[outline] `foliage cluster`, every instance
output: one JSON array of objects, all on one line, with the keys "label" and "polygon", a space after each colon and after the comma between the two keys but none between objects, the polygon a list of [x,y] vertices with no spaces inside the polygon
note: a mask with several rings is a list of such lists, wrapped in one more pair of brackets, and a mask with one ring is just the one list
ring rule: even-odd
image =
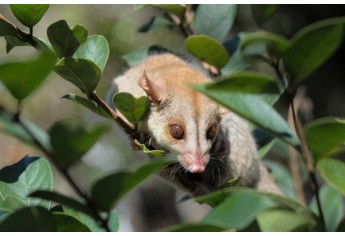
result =
[{"label": "foliage cluster", "polygon": [[[138,30],[142,33],[164,27],[178,27],[185,38],[185,48],[217,77],[213,83],[207,84],[190,85],[255,125],[260,136],[260,155],[264,156],[278,139],[292,146],[301,156],[309,179],[314,192],[314,198],[309,207],[291,199],[241,188],[227,188],[193,199],[198,202],[208,204],[214,208],[200,221],[173,226],[165,231],[224,231],[228,230],[253,231],[343,231],[345,227],[343,200],[345,193],[345,163],[332,157],[344,150],[345,132],[345,118],[329,117],[315,120],[302,127],[299,121],[298,112],[293,103],[298,86],[336,51],[342,41],[345,17],[328,19],[306,26],[289,40],[280,35],[265,31],[241,32],[228,37],[237,12],[237,5],[200,5],[195,9],[189,5],[152,5],[165,11],[165,17],[155,16]],[[109,47],[106,39],[100,35],[88,35],[88,30],[79,24],[71,28],[64,19],[52,24],[47,28],[47,41],[34,36],[33,29],[48,9],[49,5],[11,5],[12,12],[21,23],[29,29],[27,33],[0,16],[0,34],[6,41],[8,54],[15,46],[30,46],[36,48],[38,52],[33,58],[2,61],[0,65],[0,80],[18,102],[18,110],[13,113],[0,106],[0,131],[12,136],[41,151],[60,171],[79,196],[77,200],[52,190],[52,175],[49,163],[44,158],[24,156],[19,162],[0,170],[0,231],[118,231],[118,215],[113,209],[122,197],[146,178],[168,163],[169,159],[157,158],[135,170],[117,171],[97,180],[92,187],[90,194],[83,191],[68,173],[69,168],[81,159],[107,130],[111,120],[121,125],[135,145],[148,153],[160,154],[159,150],[149,150],[137,141],[133,132],[135,125],[145,114],[148,108],[148,98],[135,98],[130,94],[116,94],[113,99],[114,104],[134,125],[128,125],[97,95],[96,90],[109,56]],[[27,100],[52,71],[79,88],[82,95],[68,94],[63,97],[77,103],[104,117],[104,123],[87,126],[71,120],[58,121],[46,132],[21,116],[21,110]],[[252,13],[259,26],[274,14],[276,5],[252,5]],[[286,97],[293,116],[296,134],[273,106],[277,101]],[[282,176],[277,176],[278,183],[285,193],[293,191],[292,185],[286,184],[292,178],[282,166],[270,163],[270,167]],[[123,59],[130,65],[135,65],[148,55],[152,45],[124,55]],[[268,64],[277,75],[273,77],[265,73],[247,70],[260,63]],[[325,183],[320,189],[316,176],[319,172]],[[135,5],[136,10],[145,6]]]}]

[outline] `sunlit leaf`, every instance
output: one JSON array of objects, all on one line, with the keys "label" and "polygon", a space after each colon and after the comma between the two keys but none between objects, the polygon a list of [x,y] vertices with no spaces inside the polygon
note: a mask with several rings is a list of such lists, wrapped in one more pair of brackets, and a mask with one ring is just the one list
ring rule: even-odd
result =
[{"label": "sunlit leaf", "polygon": [[54,66],[56,61],[56,57],[50,53],[40,53],[36,58],[23,61],[16,61],[0,64],[0,79],[15,98],[21,100],[25,98],[30,94],[47,78],[49,74],[52,70]]},{"label": "sunlit leaf", "polygon": [[67,57],[69,58],[64,58],[57,64],[55,68],[55,72],[65,79],[72,83],[80,89],[83,93],[88,94],[92,93],[96,88],[100,79],[101,75],[101,71],[98,66],[91,61],[86,59],[81,59],[71,58]]},{"label": "sunlit leaf", "polygon": [[201,60],[206,62],[218,68],[222,68],[227,62],[229,60],[229,56],[227,50],[219,43],[215,40],[208,36],[204,35],[193,35],[188,37],[185,41],[185,45],[188,51]]},{"label": "sunlit leaf", "polygon": [[49,133],[51,140],[51,144],[57,157],[60,164],[66,167],[68,167],[72,165],[81,159],[83,155],[91,149],[91,148],[106,131],[109,130],[109,126],[104,124],[95,125],[87,127],[77,122],[70,120],[64,120],[56,123],[50,128]]},{"label": "sunlit leaf", "polygon": [[101,71],[103,71],[108,59],[109,55],[109,46],[107,41],[104,36],[98,35],[92,35],[87,38],[86,42],[81,45],[76,52],[75,51],[74,57],[82,59],[87,59],[91,61],[98,66]]},{"label": "sunlit leaf", "polygon": [[56,53],[60,58],[68,56],[72,56],[76,51],[80,45],[86,41],[88,33],[87,29],[84,26],[76,25],[72,30],[69,26],[65,20],[61,20],[54,23],[48,27],[47,32],[48,38],[50,42]]},{"label": "sunlit leaf", "polygon": [[26,156],[16,163],[12,165],[4,167],[0,170],[0,198],[4,199],[9,196],[14,196],[22,202],[27,206],[33,206],[40,205],[49,208],[50,206],[50,202],[39,199],[34,199],[28,196],[32,192],[38,190],[48,190],[48,191],[52,189],[52,171],[49,164],[45,159],[37,157],[32,157]]},{"label": "sunlit leaf", "polygon": [[197,9],[194,19],[193,25],[195,30],[195,34],[200,35],[207,35],[219,41],[221,41],[228,33],[233,24],[236,14],[237,6],[234,4],[200,4]]},{"label": "sunlit leaf", "polygon": [[18,198],[11,195],[8,195],[8,196],[4,198],[0,198],[0,211],[11,212],[15,211],[24,207],[26,207],[24,203],[18,199]]},{"label": "sunlit leaf", "polygon": [[345,150],[345,119],[341,118],[328,117],[326,118],[321,118],[310,122],[305,126],[304,130],[306,139],[309,147],[316,161],[326,157],[332,156],[340,152]]},{"label": "sunlit leaf", "polygon": [[266,210],[258,214],[257,219],[261,232],[286,232],[297,231],[299,232],[304,231],[308,231],[316,224],[315,220],[300,214],[297,212],[293,212],[288,210],[280,209],[266,209]]},{"label": "sunlit leaf", "polygon": [[10,6],[12,11],[18,20],[24,25],[28,27],[32,27],[38,23],[41,19],[50,6],[46,4],[11,4]]},{"label": "sunlit leaf", "polygon": [[126,92],[123,92],[114,94],[112,101],[115,107],[125,116],[127,120],[133,123],[136,123],[140,121],[145,115],[148,111],[150,107],[150,101],[148,97],[144,96],[137,98],[136,98],[131,94]]},{"label": "sunlit leaf", "polygon": [[149,150],[145,145],[141,143],[137,140],[134,140],[135,144],[139,146],[144,153],[153,155],[154,156],[160,156],[166,152],[162,150]]},{"label": "sunlit leaf", "polygon": [[113,208],[121,198],[123,196],[150,175],[154,173],[170,162],[171,160],[165,158],[153,161],[152,161],[147,164],[142,166],[136,170],[132,171],[127,171],[117,172],[113,174],[108,175],[102,178],[95,183],[92,188],[91,193],[92,198],[98,208],[102,210],[107,211]]},{"label": "sunlit leaf", "polygon": [[342,41],[343,31],[345,21],[345,17],[340,17],[338,18],[328,19],[314,23],[303,28],[291,39],[290,47],[288,48],[283,57],[284,64],[288,72],[293,83],[296,84],[310,75],[334,53],[340,45]]},{"label": "sunlit leaf", "polygon": [[326,182],[331,186],[344,195],[345,195],[345,181],[344,183],[345,175],[345,163],[338,160],[332,159],[322,159],[317,163],[317,167],[320,172],[321,175]]}]

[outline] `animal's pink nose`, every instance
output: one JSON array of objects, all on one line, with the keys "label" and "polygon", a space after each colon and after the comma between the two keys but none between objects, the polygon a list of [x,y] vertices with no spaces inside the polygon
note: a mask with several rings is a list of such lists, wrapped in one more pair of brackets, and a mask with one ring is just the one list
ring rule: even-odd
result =
[{"label": "animal's pink nose", "polygon": [[205,166],[203,165],[192,164],[191,166],[190,164],[188,171],[192,173],[200,173],[204,172],[205,168]]}]

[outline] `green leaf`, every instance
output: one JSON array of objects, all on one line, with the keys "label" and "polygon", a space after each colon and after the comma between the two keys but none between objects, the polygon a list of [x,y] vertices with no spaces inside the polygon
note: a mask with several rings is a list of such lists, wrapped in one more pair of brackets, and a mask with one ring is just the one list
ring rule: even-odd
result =
[{"label": "green leaf", "polygon": [[[325,221],[326,227],[326,231],[329,232],[333,232],[336,230],[337,226],[344,214],[343,211],[344,208],[343,199],[342,195],[340,194],[328,185],[324,184],[321,188],[319,192],[319,195],[321,206],[323,213]],[[314,196],[310,204],[310,208],[313,210],[316,215],[320,215],[318,210],[315,196]]]},{"label": "green leaf", "polygon": [[4,198],[0,198],[0,211],[11,212],[15,211],[24,207],[25,207],[25,204],[17,198],[11,195],[10,195]]},{"label": "green leaf", "polygon": [[55,221],[53,215],[48,212],[49,211],[42,207],[26,207],[15,212],[9,215],[3,220],[0,223],[0,231],[3,232],[52,232],[56,230],[56,226]]},{"label": "green leaf", "polygon": [[340,152],[345,150],[345,119],[341,118],[328,117],[326,118],[321,118],[310,122],[305,126],[304,131],[306,140],[311,151],[316,161],[326,157],[332,156]]},{"label": "green leaf", "polygon": [[290,76],[291,81],[296,84],[306,78],[330,57],[338,48],[342,41],[344,22],[345,24],[345,17],[340,17],[321,21],[320,21],[303,28],[291,39],[290,46],[283,57],[284,64]]},{"label": "green leaf", "polygon": [[136,145],[138,145],[144,153],[153,155],[154,156],[158,156],[158,157],[162,156],[165,152],[166,151],[160,150],[150,150],[145,146],[146,145],[139,142],[139,141],[135,139],[134,141]]},{"label": "green leaf", "polygon": [[118,93],[114,94],[112,101],[116,108],[125,116],[127,120],[133,123],[136,123],[140,121],[150,109],[150,101],[146,96],[138,97],[140,98],[135,98],[132,94],[125,92],[120,92],[122,93]]},{"label": "green leaf", "polygon": [[317,167],[320,172],[321,175],[326,182],[331,186],[344,195],[345,195],[345,181],[344,183],[345,175],[345,163],[338,160],[332,159],[322,159],[317,163]]},{"label": "green leaf", "polygon": [[267,47],[274,50],[278,55],[283,55],[284,52],[288,49],[289,45],[289,43],[287,39],[279,35],[263,31],[258,31],[260,32],[248,33],[242,33],[240,46],[242,51],[246,51],[247,48],[252,47],[257,47],[258,44],[262,43]]},{"label": "green leaf", "polygon": [[[277,94],[279,93],[277,85],[271,77],[265,74],[259,73],[257,72],[244,71],[240,72],[234,73],[228,75],[217,77],[214,83],[207,83],[203,84],[204,89],[211,90],[224,91],[235,92],[258,93],[262,93]],[[201,87],[200,85],[196,87]]]},{"label": "green leaf", "polygon": [[71,93],[61,97],[63,98],[71,100],[78,103],[83,106],[87,108],[95,113],[102,116],[106,118],[112,118],[106,111],[95,102]]},{"label": "green leaf", "polygon": [[54,219],[56,223],[56,232],[90,232],[90,230],[86,225],[79,221],[75,218],[71,216],[65,214],[61,212],[54,212],[53,215]]},{"label": "green leaf", "polygon": [[147,32],[155,29],[159,29],[164,28],[169,26],[173,26],[173,23],[169,20],[165,18],[157,16],[153,16],[150,20],[150,21],[141,26],[138,30],[138,32],[142,33],[146,33]]},{"label": "green leaf", "polygon": [[272,140],[263,146],[258,149],[259,158],[261,159],[265,157],[268,152],[272,149],[275,143],[276,139],[272,139]]},{"label": "green leaf", "polygon": [[[67,207],[63,207],[63,212],[67,215],[69,215],[75,218],[79,221],[86,225],[92,232],[104,232],[105,230],[104,228],[100,227],[98,223],[92,218],[89,216],[85,214]],[[112,232],[117,232],[119,228],[119,218],[117,213],[115,209],[110,212],[109,218],[108,225]],[[103,217],[107,217],[106,216],[107,213],[101,213],[102,218]]]},{"label": "green leaf", "polygon": [[248,192],[234,192],[207,214],[201,221],[203,223],[210,223],[217,222],[218,225],[224,228],[230,229],[233,228],[238,229],[242,229],[249,225],[256,217],[257,214],[263,210],[274,205],[274,204],[271,200],[260,195]]},{"label": "green leaf", "polygon": [[17,31],[15,27],[10,23],[1,15],[0,16],[0,36],[8,36],[6,35],[17,37]]},{"label": "green leaf", "polygon": [[101,75],[101,71],[98,66],[91,61],[86,59],[64,58],[55,66],[55,72],[65,79],[72,83],[80,89],[83,93],[88,94],[92,93],[96,88],[100,79]]},{"label": "green leaf", "polygon": [[267,160],[263,160],[264,165],[270,169],[270,175],[274,182],[277,184],[284,194],[286,196],[292,199],[296,200],[294,184],[291,174],[287,168],[277,162],[275,162]]},{"label": "green leaf", "polygon": [[77,50],[80,45],[86,41],[88,33],[87,29],[83,26],[77,25],[72,29],[70,28],[65,20],[61,20],[54,23],[48,27],[47,32],[48,38],[57,55],[61,58],[63,57],[72,56]]},{"label": "green leaf", "polygon": [[30,197],[34,198],[38,198],[46,200],[55,202],[56,203],[61,204],[68,207],[78,211],[78,212],[82,212],[92,217],[95,215],[82,203],[74,199],[55,192],[39,190],[30,194]]},{"label": "green leaf", "polygon": [[28,206],[33,206],[40,205],[49,208],[50,206],[50,202],[45,201],[38,199],[33,199],[28,196],[31,192],[38,190],[52,190],[52,171],[49,164],[45,159],[37,157],[32,157],[26,156],[14,164],[0,169],[0,197],[3,201],[7,196],[13,196],[17,198],[21,201]]},{"label": "green leaf", "polygon": [[78,58],[79,59],[87,59],[91,61],[98,66],[101,71],[103,71],[107,62],[109,55],[109,46],[107,41],[104,36],[98,35],[92,35],[87,38],[86,42],[81,45],[78,49],[74,55],[74,57]]},{"label": "green leaf", "polygon": [[220,42],[228,33],[233,24],[236,15],[237,7],[235,4],[200,4],[197,9],[194,19],[194,26],[195,34],[200,35],[207,35]]},{"label": "green leaf", "polygon": [[188,37],[185,41],[185,45],[188,51],[201,60],[202,60],[220,69],[221,68],[226,64],[229,59],[229,57],[228,53],[224,47],[219,43],[213,39],[207,36],[203,35],[193,35]]},{"label": "green leaf", "polygon": [[274,13],[276,10],[277,6],[274,4],[251,4],[251,11],[254,18],[259,25],[271,18],[271,17]]},{"label": "green leaf", "polygon": [[257,215],[257,221],[262,232],[284,232],[299,231],[297,232],[305,231],[309,231],[317,222],[313,219],[309,218],[304,215],[299,214],[298,212],[294,212],[282,209],[267,209]]},{"label": "green leaf", "polygon": [[21,100],[25,98],[35,90],[47,77],[52,70],[56,62],[56,58],[53,54],[49,53],[40,53],[36,58],[24,61],[7,62],[0,65],[0,79],[11,93],[16,99]]},{"label": "green leaf", "polygon": [[150,175],[162,168],[165,165],[172,161],[167,158],[158,160],[152,161],[147,164],[142,166],[134,171],[127,171],[117,172],[104,177],[97,181],[93,186],[91,191],[91,195],[94,202],[99,209],[106,211],[108,211],[113,208],[121,198],[123,196]]},{"label": "green leaf", "polygon": [[239,92],[232,92],[231,90],[219,89],[212,89],[212,85],[199,84],[191,86],[195,89],[201,92],[217,102],[222,105],[266,131],[270,134],[290,144],[298,150],[300,150],[300,143],[297,137],[292,131],[286,122],[275,109],[266,102],[273,103],[277,96],[264,97],[261,95]]},{"label": "green leaf", "polygon": [[177,16],[181,19],[185,18],[184,17],[185,11],[186,11],[186,7],[178,4],[150,4],[148,5],[154,6],[171,13]]},{"label": "green leaf", "polygon": [[109,126],[104,124],[95,125],[88,127],[86,127],[78,122],[70,120],[66,120],[57,122],[50,128],[49,133],[51,140],[51,144],[58,159],[59,163],[65,167],[69,167],[81,159],[84,154],[89,151],[89,150],[108,129],[109,131]]},{"label": "green leaf", "polygon": [[151,46],[145,46],[147,47],[143,47],[130,52],[126,54],[121,57],[124,61],[125,60],[128,65],[128,66],[132,67],[141,63],[148,55],[149,50]]},{"label": "green leaf", "polygon": [[138,10],[145,6],[147,4],[133,4],[134,8],[134,10]]},{"label": "green leaf", "polygon": [[162,231],[169,232],[219,232],[226,231],[227,229],[217,225],[216,223],[210,224],[212,223],[206,223],[199,222],[195,223],[184,223],[172,226],[165,229]]},{"label": "green leaf", "polygon": [[39,22],[49,7],[49,5],[45,4],[10,4],[11,9],[16,18],[24,25],[31,28]]},{"label": "green leaf", "polygon": [[24,42],[17,37],[9,35],[7,35],[4,37],[6,41],[6,53],[9,53],[14,47],[19,46],[28,46],[29,44]]}]

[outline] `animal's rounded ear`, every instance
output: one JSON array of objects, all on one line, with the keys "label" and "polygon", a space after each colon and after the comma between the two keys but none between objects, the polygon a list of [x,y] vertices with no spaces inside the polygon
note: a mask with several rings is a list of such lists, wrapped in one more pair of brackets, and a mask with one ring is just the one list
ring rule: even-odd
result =
[{"label": "animal's rounded ear", "polygon": [[159,104],[162,99],[162,88],[157,84],[148,78],[145,71],[144,71],[141,77],[138,82],[138,84],[146,93],[149,99],[153,102]]}]

